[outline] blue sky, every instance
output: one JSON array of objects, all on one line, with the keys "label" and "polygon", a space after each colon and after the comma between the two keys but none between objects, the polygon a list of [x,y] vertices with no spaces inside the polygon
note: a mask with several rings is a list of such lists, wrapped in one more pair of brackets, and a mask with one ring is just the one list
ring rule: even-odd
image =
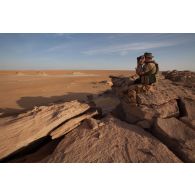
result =
[{"label": "blue sky", "polygon": [[146,52],[152,52],[160,66],[161,70],[181,69],[186,70],[195,70],[195,34],[134,34],[128,33],[116,34],[112,33],[104,34],[105,33],[97,34],[76,33],[70,34],[71,33],[47,34],[33,34],[0,34],[0,70],[11,69],[135,69],[136,57]]}]

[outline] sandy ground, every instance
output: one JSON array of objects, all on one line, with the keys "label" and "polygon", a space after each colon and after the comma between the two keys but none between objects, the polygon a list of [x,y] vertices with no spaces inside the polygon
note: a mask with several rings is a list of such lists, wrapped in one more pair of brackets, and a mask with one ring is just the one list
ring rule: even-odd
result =
[{"label": "sandy ground", "polygon": [[47,105],[54,102],[61,101],[67,101],[75,99],[85,100],[87,95],[92,94],[96,95],[102,93],[110,88],[110,86],[104,82],[100,82],[105,80],[109,81],[109,75],[129,75],[133,73],[129,71],[116,71],[110,70],[106,71],[94,70],[93,71],[87,70],[81,70],[55,71],[49,70],[43,71],[22,71],[18,70],[16,71],[0,71],[0,113],[1,117],[7,116],[19,113],[25,110],[31,109],[35,106],[43,105]]}]

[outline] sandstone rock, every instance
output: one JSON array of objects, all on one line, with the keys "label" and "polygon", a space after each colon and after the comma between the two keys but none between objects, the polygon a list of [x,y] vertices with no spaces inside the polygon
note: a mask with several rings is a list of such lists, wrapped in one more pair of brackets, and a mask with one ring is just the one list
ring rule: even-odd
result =
[{"label": "sandstone rock", "polygon": [[195,80],[194,81],[195,75],[195,73],[190,71],[182,71],[172,70],[174,71],[169,71],[163,72],[163,76],[164,75],[166,79],[169,79],[173,81],[184,81],[188,80],[192,82],[194,82]]},{"label": "sandstone rock", "polygon": [[22,148],[27,146],[33,142],[39,139],[48,135],[53,130],[57,127],[62,124],[66,121],[86,111],[90,108],[88,104],[84,103],[81,103],[77,101],[73,101],[49,106],[44,106],[38,107],[33,110],[23,114],[21,114],[15,117],[9,117],[6,123],[0,123],[0,160]]},{"label": "sandstone rock", "polygon": [[177,101],[176,100],[172,100],[167,103],[160,105],[145,105],[140,104],[134,105],[136,104],[131,104],[127,102],[122,99],[121,101],[122,107],[124,111],[126,116],[126,120],[131,123],[133,123],[137,122],[141,120],[147,120],[152,121],[153,119],[158,117],[165,118],[176,116],[179,116],[179,109],[177,105]]},{"label": "sandstone rock", "polygon": [[75,128],[80,125],[81,121],[86,120],[84,119],[89,119],[89,118],[94,116],[98,114],[99,113],[95,110],[92,111],[88,112],[81,115],[82,116],[78,116],[75,118],[73,118],[67,121],[59,127],[54,130],[50,133],[50,137],[51,135],[52,139],[54,139],[58,138],[66,134]]},{"label": "sandstone rock", "polygon": [[145,129],[150,129],[152,125],[152,123],[147,120],[142,120],[144,121],[140,121],[135,124]]},{"label": "sandstone rock", "polygon": [[103,122],[99,122],[98,127],[101,127],[105,125],[105,123]]},{"label": "sandstone rock", "polygon": [[179,120],[181,120],[181,121],[189,126],[195,130],[195,120],[189,120],[189,118],[185,116],[184,117],[180,117]]},{"label": "sandstone rock", "polygon": [[139,104],[146,105],[162,105],[172,100],[178,99],[178,96],[172,91],[168,91],[162,90],[159,88],[155,88],[157,89],[153,92],[140,93],[137,94],[137,100]]},{"label": "sandstone rock", "polygon": [[101,84],[105,84],[111,86],[112,86],[112,82],[107,80],[104,80],[99,82]]},{"label": "sandstone rock", "polygon": [[26,153],[28,154],[22,153],[24,154],[18,154],[10,159],[8,159],[4,162],[13,163],[35,163],[39,162],[43,159],[45,158],[53,152],[55,148],[59,143],[60,140],[55,139],[47,143],[42,146],[40,146],[37,150]]},{"label": "sandstone rock", "polygon": [[97,107],[100,107],[102,111],[102,115],[105,115],[111,112],[120,102],[117,97],[111,95],[107,96],[108,95],[103,95],[101,96],[96,98],[94,101]]},{"label": "sandstone rock", "polygon": [[195,118],[195,100],[194,100],[187,98],[181,98],[180,101],[180,109],[182,110],[182,114],[188,117],[189,120],[194,120]]},{"label": "sandstone rock", "polygon": [[152,91],[150,90],[145,89],[143,85],[140,85],[132,84],[132,81],[128,82],[126,76],[125,78],[119,77],[118,78],[114,77],[113,80],[113,84],[112,88],[116,94],[120,99],[122,106],[127,118],[132,118],[126,121],[133,122],[135,122],[149,118],[150,120],[155,117],[160,117],[165,118],[179,115],[179,109],[177,104],[178,94],[174,92],[176,91],[171,90],[169,91],[165,89],[162,85],[162,84],[154,87]]},{"label": "sandstone rock", "polygon": [[186,125],[182,122],[175,118],[170,118],[166,119],[158,118],[153,129],[152,128],[152,133],[156,136],[173,151],[178,156],[185,162],[195,162],[195,131]]},{"label": "sandstone rock", "polygon": [[81,124],[81,125],[66,135],[62,141],[60,142],[51,155],[41,161],[42,162],[108,162],[173,162],[181,162],[168,148],[157,139],[150,134],[145,131],[141,128],[137,126],[128,124],[110,116],[103,120],[105,125],[95,130],[91,130],[86,127],[86,125]]},{"label": "sandstone rock", "polygon": [[152,120],[155,115],[155,114],[152,109],[149,108],[149,107],[142,105],[138,105],[140,106],[130,104],[122,100],[121,99],[121,104],[124,112],[125,114],[125,120],[130,123],[135,123],[141,120],[147,120],[152,121]]},{"label": "sandstone rock", "polygon": [[93,118],[88,118],[90,119],[85,119],[85,121],[90,129],[94,130],[98,128],[98,124],[97,120]]},{"label": "sandstone rock", "polygon": [[174,71],[169,71],[163,72],[163,74],[165,77],[165,78],[170,80],[174,82],[177,82],[186,87],[193,88],[195,88],[195,72],[187,71],[182,71],[172,70]]},{"label": "sandstone rock", "polygon": [[195,120],[192,120],[190,123],[193,128],[195,129]]}]

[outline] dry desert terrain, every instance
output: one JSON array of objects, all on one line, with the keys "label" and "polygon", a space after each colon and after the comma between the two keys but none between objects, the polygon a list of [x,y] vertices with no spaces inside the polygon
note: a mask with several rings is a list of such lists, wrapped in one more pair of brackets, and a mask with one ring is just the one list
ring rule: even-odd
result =
[{"label": "dry desert terrain", "polygon": [[172,162],[176,163],[183,162],[195,162],[195,73],[188,71],[179,71],[175,70],[162,72],[158,74],[158,78],[156,83],[149,87],[141,84],[135,84],[134,72],[130,71],[93,71],[87,70],[51,71],[47,70],[35,71],[21,71],[0,71],[0,78],[0,162],[89,162],[99,162],[103,163],[120,162],[161,162],[165,163]]},{"label": "dry desert terrain", "polygon": [[109,85],[100,81],[109,81],[109,75],[129,75],[133,73],[129,71],[97,70],[67,70],[69,71],[61,70],[56,71],[50,70],[24,71],[20,70],[14,71],[0,71],[0,110],[1,116],[7,116],[22,112],[23,111],[31,109],[35,106],[46,105],[59,101],[68,101],[76,99],[81,100],[86,99],[86,96],[90,94],[98,94],[110,89]]}]

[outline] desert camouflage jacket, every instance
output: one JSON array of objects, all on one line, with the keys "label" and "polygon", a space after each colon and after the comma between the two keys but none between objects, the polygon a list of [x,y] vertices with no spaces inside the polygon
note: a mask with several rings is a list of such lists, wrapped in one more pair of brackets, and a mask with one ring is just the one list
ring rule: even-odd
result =
[{"label": "desert camouflage jacket", "polygon": [[157,70],[156,71],[156,66],[154,62],[147,62],[149,63],[145,63],[143,67],[143,75],[155,74]]}]

